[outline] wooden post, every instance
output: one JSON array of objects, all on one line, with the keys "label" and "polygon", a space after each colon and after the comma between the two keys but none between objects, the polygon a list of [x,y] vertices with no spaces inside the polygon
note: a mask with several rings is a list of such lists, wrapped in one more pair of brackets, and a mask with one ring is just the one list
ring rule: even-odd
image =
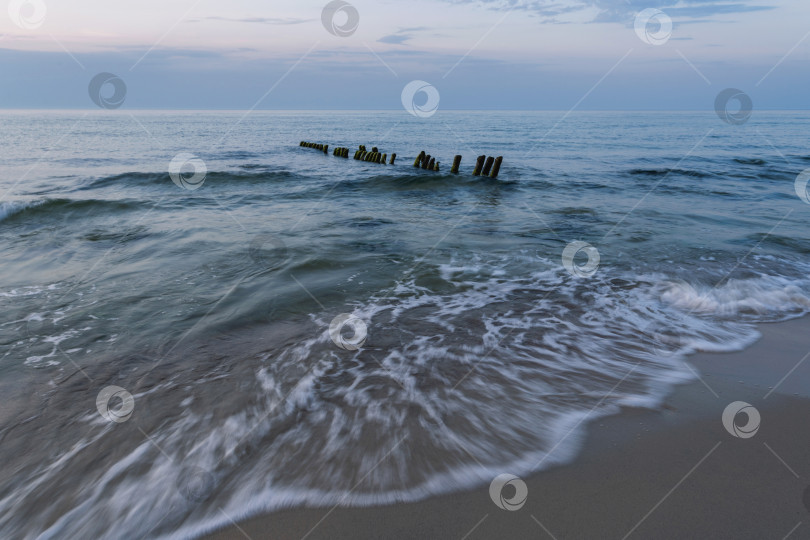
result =
[{"label": "wooden post", "polygon": [[428,170],[435,170],[435,158],[430,158],[430,160],[427,167]]},{"label": "wooden post", "polygon": [[479,176],[482,168],[484,164],[484,161],[486,156],[482,155],[477,158],[477,162],[473,173],[474,176]]},{"label": "wooden post", "polygon": [[453,164],[451,169],[451,173],[455,174],[459,174],[459,169],[462,157],[461,155],[456,155],[454,158]]},{"label": "wooden post", "polygon": [[387,164],[387,154],[383,154],[382,156],[381,163],[383,164]]},{"label": "wooden post", "polygon": [[485,165],[481,173],[482,176],[488,176],[492,167],[494,160],[493,156],[489,156],[486,161]]},{"label": "wooden post", "polygon": [[424,156],[422,163],[422,167],[423,169],[427,169],[429,165],[429,162],[431,158],[431,157],[429,154]]},{"label": "wooden post", "polygon": [[504,157],[500,156],[495,159],[493,168],[490,177],[494,179],[498,177],[499,172],[502,162],[503,158]]},{"label": "wooden post", "polygon": [[326,145],[324,145],[323,150],[324,154],[328,154],[328,150],[329,146],[328,144]]},{"label": "wooden post", "polygon": [[433,170],[438,172],[440,169],[440,163],[437,161]]},{"label": "wooden post", "polygon": [[390,165],[394,165],[397,155],[396,153],[392,153],[390,160]]},{"label": "wooden post", "polygon": [[419,167],[424,156],[425,156],[425,152],[423,151],[421,151],[419,155],[416,158],[414,162],[414,167]]}]

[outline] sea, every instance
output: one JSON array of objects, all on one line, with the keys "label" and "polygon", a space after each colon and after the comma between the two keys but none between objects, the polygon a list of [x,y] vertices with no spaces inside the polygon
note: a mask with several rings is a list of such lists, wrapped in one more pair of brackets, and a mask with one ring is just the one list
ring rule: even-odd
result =
[{"label": "sea", "polygon": [[[0,538],[193,538],[248,516],[283,508],[381,505],[485,486],[502,473],[522,476],[576,459],[588,423],[631,406],[656,409],[676,385],[697,380],[688,356],[697,351],[740,351],[758,339],[757,324],[800,317],[810,310],[810,201],[802,173],[810,168],[810,112],[756,111],[745,124],[728,124],[713,112],[610,112],[440,111],[426,118],[399,111],[4,111],[0,112],[0,394]],[[479,155],[504,158],[498,178],[472,175]],[[352,159],[360,144],[397,157],[393,166]],[[422,150],[440,162],[438,172],[412,166]],[[459,174],[450,173],[454,155],[463,155]],[[329,145],[327,152],[301,146],[301,141]],[[349,148],[349,159],[332,155],[335,147]]]}]

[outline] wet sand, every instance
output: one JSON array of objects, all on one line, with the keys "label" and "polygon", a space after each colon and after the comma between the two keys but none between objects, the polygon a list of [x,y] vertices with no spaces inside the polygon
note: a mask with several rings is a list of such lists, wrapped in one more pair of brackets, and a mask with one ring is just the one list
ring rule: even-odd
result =
[{"label": "wet sand", "polygon": [[[471,491],[438,496],[418,502],[365,508],[314,508],[285,510],[251,518],[207,536],[212,539],[263,538],[283,539],[438,538],[477,539],[492,538],[682,538],[757,539],[810,538],[810,338],[810,318],[759,326],[764,337],[743,352],[695,355],[688,360],[702,380],[677,387],[659,410],[625,409],[621,414],[597,420],[589,425],[583,450],[574,462],[524,477],[529,492],[525,505],[517,511],[501,510],[490,498],[488,484]],[[728,404],[738,401],[750,403],[761,413],[761,426],[752,438],[737,438],[727,431],[720,420]]]}]

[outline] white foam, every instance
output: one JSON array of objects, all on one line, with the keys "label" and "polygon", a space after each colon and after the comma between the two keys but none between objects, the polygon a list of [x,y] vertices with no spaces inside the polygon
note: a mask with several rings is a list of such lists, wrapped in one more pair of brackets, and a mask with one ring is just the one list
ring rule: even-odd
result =
[{"label": "white foam", "polygon": [[[673,386],[696,378],[684,363],[685,355],[697,350],[729,351],[747,346],[758,338],[754,321],[808,311],[806,284],[771,276],[729,281],[715,288],[669,280],[660,276],[617,276],[636,285],[617,289],[607,268],[603,282],[570,278],[552,262],[532,260],[536,269],[522,277],[504,281],[500,275],[515,259],[453,261],[440,269],[447,286],[438,294],[408,279],[354,307],[352,314],[369,323],[368,350],[336,352],[327,330],[335,312],[314,317],[321,333],[266,355],[255,375],[255,391],[247,405],[222,417],[188,412],[173,419],[81,492],[81,502],[43,532],[41,538],[142,536],[162,518],[173,524],[164,538],[191,538],[256,513],[305,505],[373,505],[415,500],[485,484],[505,470],[521,475],[572,461],[579,451],[587,423],[626,407],[658,407]],[[190,465],[208,470],[219,488],[216,499],[194,507],[174,488]],[[670,351],[646,340],[662,332],[678,338]],[[19,532],[2,519],[0,530]],[[187,398],[178,402],[185,407],[198,401]],[[7,498],[0,508],[14,506]]]},{"label": "white foam", "polygon": [[726,317],[739,314],[750,314],[761,315],[776,314],[782,316],[789,314],[804,313],[810,310],[810,298],[803,289],[796,285],[796,281],[781,277],[765,276],[759,278],[745,279],[732,279],[716,287],[697,286],[681,281],[663,283],[662,299],[677,308],[690,312],[717,315]]}]

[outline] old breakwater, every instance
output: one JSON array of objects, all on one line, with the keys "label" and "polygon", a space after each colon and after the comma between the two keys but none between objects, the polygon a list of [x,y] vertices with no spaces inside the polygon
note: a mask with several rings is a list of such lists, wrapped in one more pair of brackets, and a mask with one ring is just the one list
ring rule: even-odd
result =
[{"label": "old breakwater", "polygon": [[[369,149],[364,145],[360,145],[353,155],[353,159],[361,161],[386,165],[394,165],[397,157],[396,153],[389,154],[381,151],[376,146]],[[473,176],[487,176],[494,179],[498,177],[503,159],[502,155],[497,157],[483,155],[478,157],[472,173]],[[436,172],[440,171],[440,161],[434,156],[427,154],[424,150],[414,159],[413,167]],[[301,141],[299,147],[311,148],[328,155],[329,144]],[[347,147],[338,147],[333,150],[332,156],[348,159],[351,150]],[[450,173],[460,174],[462,155],[455,155]]]}]

